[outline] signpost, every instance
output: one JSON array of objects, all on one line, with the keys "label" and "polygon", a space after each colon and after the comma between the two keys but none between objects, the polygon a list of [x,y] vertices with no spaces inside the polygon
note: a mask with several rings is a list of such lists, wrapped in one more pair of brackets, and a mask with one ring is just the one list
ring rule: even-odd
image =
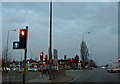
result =
[{"label": "signpost", "polygon": [[58,52],[55,48],[54,50],[54,64],[57,65],[58,63]]},{"label": "signpost", "polygon": [[54,60],[55,70],[58,70],[58,50],[54,49]]},{"label": "signpost", "polygon": [[54,49],[54,59],[58,59],[58,50]]}]

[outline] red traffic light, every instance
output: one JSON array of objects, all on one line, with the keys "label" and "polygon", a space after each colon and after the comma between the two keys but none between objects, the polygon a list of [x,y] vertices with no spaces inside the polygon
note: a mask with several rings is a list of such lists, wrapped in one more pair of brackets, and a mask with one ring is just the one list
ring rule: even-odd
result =
[{"label": "red traffic light", "polygon": [[119,57],[118,62],[120,62],[120,58]]},{"label": "red traffic light", "polygon": [[25,35],[25,32],[24,31],[20,31],[21,35]]},{"label": "red traffic light", "polygon": [[27,31],[29,30],[25,29],[20,29],[19,32],[19,36],[20,48],[24,49],[25,47],[26,49],[27,42],[26,44],[27,40]]},{"label": "red traffic light", "polygon": [[43,56],[42,52],[41,54],[40,52],[40,56]]},{"label": "red traffic light", "polygon": [[25,29],[20,29],[19,31],[20,35],[24,36],[25,34],[26,36],[27,30]]},{"label": "red traffic light", "polygon": [[44,51],[40,52],[40,60],[43,61],[43,52]]},{"label": "red traffic light", "polygon": [[43,52],[42,53],[41,51],[40,56],[43,56]]}]

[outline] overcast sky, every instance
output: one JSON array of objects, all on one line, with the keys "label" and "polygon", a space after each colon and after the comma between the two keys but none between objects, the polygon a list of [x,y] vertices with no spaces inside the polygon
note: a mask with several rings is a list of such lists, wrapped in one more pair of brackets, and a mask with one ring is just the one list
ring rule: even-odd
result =
[{"label": "overcast sky", "polygon": [[[64,55],[67,55],[67,59],[68,58],[74,57],[76,54],[80,55],[80,45],[82,41],[82,34],[86,32],[91,32],[91,34],[84,34],[84,39],[86,42],[89,49],[91,48],[92,56],[95,61],[99,64],[104,64],[109,63],[112,61],[116,61],[118,57],[118,3],[116,2],[54,2],[53,5],[53,48],[57,49],[59,54],[59,58],[63,58]],[[7,32],[12,29],[16,29],[18,30],[22,28],[26,28],[25,27],[27,24],[29,28],[28,31],[28,57],[26,58],[30,58],[39,59],[39,54],[42,50],[45,54],[48,54],[49,40],[49,3],[47,2],[36,2],[38,3],[32,2],[15,2],[17,3],[7,2],[8,3],[3,2],[2,5],[2,42],[3,48],[6,46]],[[12,43],[13,41],[17,41],[19,40],[18,35],[18,31],[17,32],[13,31],[10,31],[9,38],[9,49],[12,54],[12,58],[14,58],[18,60],[22,57],[23,59],[23,50],[13,50],[12,47]]]}]

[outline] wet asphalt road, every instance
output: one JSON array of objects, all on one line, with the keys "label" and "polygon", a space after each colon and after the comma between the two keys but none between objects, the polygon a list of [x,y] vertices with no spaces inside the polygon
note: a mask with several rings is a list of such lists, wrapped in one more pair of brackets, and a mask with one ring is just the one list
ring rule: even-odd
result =
[{"label": "wet asphalt road", "polygon": [[120,80],[120,73],[110,73],[105,70],[107,69],[96,68],[98,69],[95,69],[91,71],[87,71],[83,74],[78,76],[73,80],[69,82],[119,82]]}]

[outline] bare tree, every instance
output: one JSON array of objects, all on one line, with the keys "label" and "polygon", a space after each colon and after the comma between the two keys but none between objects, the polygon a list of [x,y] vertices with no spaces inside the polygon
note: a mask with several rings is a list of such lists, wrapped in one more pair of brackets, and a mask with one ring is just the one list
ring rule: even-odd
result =
[{"label": "bare tree", "polygon": [[10,52],[9,54],[7,48],[4,48],[2,51],[2,67],[9,67],[9,64],[11,60]]},{"label": "bare tree", "polygon": [[82,41],[81,46],[81,52],[80,50],[81,54],[82,66],[83,69],[85,69],[85,65],[86,66],[88,62],[88,58],[89,54],[88,49],[86,43],[87,42]]},{"label": "bare tree", "polygon": [[75,58],[74,56],[76,67],[78,66],[79,58],[80,57],[76,54]]}]

